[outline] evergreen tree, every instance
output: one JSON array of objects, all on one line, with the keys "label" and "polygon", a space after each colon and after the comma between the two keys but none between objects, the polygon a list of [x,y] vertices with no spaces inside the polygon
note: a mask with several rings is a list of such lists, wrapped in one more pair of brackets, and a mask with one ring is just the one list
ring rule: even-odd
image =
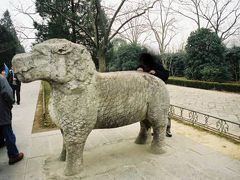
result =
[{"label": "evergreen tree", "polygon": [[[37,43],[40,42],[53,38],[63,38],[73,41],[70,37],[70,28],[71,30],[70,24],[67,23],[67,20],[54,10],[53,10],[44,4],[49,3],[52,1],[44,0],[36,0],[35,4],[36,6],[36,10],[42,18],[43,20],[41,24],[36,22],[34,22],[34,26],[38,31],[36,34],[37,39]],[[55,5],[56,9],[65,13],[68,13],[69,8],[70,4],[70,1],[59,0],[55,0]]]},{"label": "evergreen tree", "polygon": [[217,81],[219,82],[231,80],[231,76],[229,72],[229,66],[225,59],[224,55],[225,51],[225,47],[222,43],[221,39],[217,35],[217,34],[213,32],[209,29],[202,28],[198,30],[191,33],[187,41],[186,50],[187,56],[185,62],[185,76],[190,79],[193,79],[209,81]]},{"label": "evergreen tree", "polygon": [[227,49],[226,54],[226,59],[228,63],[229,61],[230,67],[230,71],[232,75],[232,79],[235,81],[240,81],[240,47],[234,46],[234,47]]},{"label": "evergreen tree", "polygon": [[12,33],[13,33],[14,35],[15,31],[10,15],[10,14],[8,10],[6,10],[3,15],[3,17],[0,21],[1,26],[2,25]]},{"label": "evergreen tree", "polygon": [[9,67],[11,66],[11,62],[14,55],[18,53],[22,53],[24,52],[24,48],[22,47],[18,38],[13,24],[8,10],[3,14],[3,18],[1,19],[0,20],[0,63],[4,63]]}]

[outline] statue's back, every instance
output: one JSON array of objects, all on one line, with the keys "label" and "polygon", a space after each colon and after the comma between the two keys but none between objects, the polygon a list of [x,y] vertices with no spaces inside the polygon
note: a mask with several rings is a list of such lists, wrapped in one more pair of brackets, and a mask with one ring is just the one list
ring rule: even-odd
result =
[{"label": "statue's back", "polygon": [[[154,95],[154,91],[161,91],[161,87],[165,85],[161,80],[155,77],[145,73],[141,73],[133,71],[127,71],[124,72],[99,73],[97,79],[98,97],[99,98],[98,119],[95,128],[109,128],[118,127],[134,123],[145,119],[147,112],[147,108],[149,101],[151,101]],[[160,99],[156,96],[155,100],[157,101]]]}]

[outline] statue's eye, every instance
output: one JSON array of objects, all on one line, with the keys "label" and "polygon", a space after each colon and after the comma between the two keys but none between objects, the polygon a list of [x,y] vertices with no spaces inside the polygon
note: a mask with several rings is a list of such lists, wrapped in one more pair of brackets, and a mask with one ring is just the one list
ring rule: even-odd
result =
[{"label": "statue's eye", "polygon": [[59,49],[58,52],[61,53],[65,51],[64,49]]}]

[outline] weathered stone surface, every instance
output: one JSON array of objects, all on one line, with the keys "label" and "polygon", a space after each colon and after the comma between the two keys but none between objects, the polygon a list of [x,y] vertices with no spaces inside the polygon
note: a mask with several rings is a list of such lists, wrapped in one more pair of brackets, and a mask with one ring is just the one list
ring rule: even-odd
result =
[{"label": "weathered stone surface", "polygon": [[89,53],[84,46],[62,39],[52,39],[34,46],[33,50],[29,53],[16,55],[13,60],[13,64],[16,74],[22,82],[29,82],[37,80],[45,80],[49,82],[52,88],[49,106],[51,118],[59,126],[62,131],[64,144],[60,159],[66,161],[65,175],[72,175],[80,172],[82,168],[82,156],[84,145],[89,134],[94,128],[114,128],[134,123],[140,121],[141,129],[138,137],[135,143],[146,143],[147,130],[151,127],[153,128],[153,139],[150,150],[154,153],[163,153],[162,147],[165,135],[168,107],[169,109],[169,96],[165,84],[160,79],[146,73],[130,72],[98,73],[95,68],[94,64]]}]

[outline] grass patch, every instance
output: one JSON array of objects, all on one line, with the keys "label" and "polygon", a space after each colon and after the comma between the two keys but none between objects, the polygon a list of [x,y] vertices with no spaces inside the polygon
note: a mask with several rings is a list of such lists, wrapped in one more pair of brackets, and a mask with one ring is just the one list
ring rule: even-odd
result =
[{"label": "grass patch", "polygon": [[[42,132],[47,131],[59,129],[57,127],[52,121],[49,114],[48,105],[51,89],[50,85],[47,82],[43,81],[42,80],[41,87],[39,93],[36,109],[33,126],[32,131],[32,133]],[[43,103],[43,102],[45,101],[45,107]],[[43,100],[43,94],[45,98]]]}]

